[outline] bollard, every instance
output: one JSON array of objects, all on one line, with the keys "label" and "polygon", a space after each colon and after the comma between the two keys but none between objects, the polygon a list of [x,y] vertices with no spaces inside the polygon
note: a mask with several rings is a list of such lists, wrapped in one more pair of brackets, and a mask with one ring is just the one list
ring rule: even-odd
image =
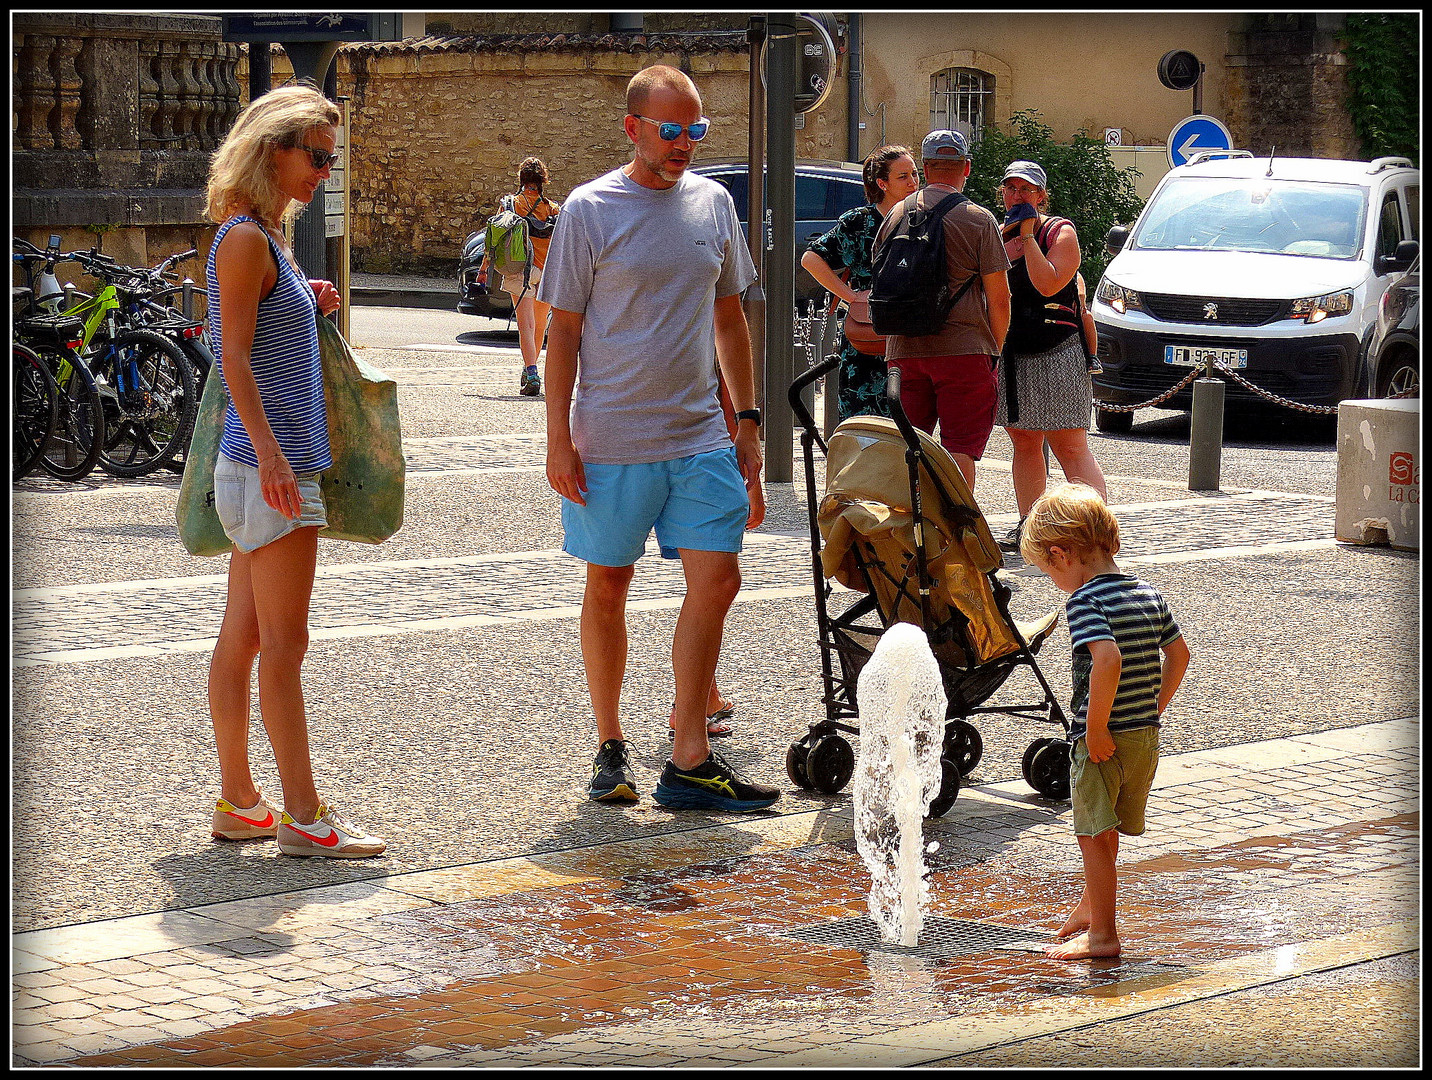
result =
[{"label": "bollard", "polygon": [[182,311],[185,319],[193,321],[194,280],[187,277],[182,281]]},{"label": "bollard", "polygon": [[1221,379],[1204,377],[1194,380],[1190,432],[1189,491],[1219,491],[1223,424],[1225,384]]}]

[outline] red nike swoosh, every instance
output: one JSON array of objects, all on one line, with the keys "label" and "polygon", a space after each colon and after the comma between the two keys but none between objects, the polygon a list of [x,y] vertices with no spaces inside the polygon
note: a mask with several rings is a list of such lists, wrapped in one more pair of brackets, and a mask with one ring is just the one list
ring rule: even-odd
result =
[{"label": "red nike swoosh", "polygon": [[339,837],[337,831],[331,831],[327,837],[321,838],[308,833],[299,828],[297,824],[291,824],[289,827],[301,835],[319,845],[330,847],[336,846],[339,842]]},{"label": "red nike swoosh", "polygon": [[271,827],[274,823],[274,819],[271,812],[266,812],[265,818],[261,821],[249,818],[235,811],[228,811],[229,814],[250,825],[257,828],[266,828]]}]

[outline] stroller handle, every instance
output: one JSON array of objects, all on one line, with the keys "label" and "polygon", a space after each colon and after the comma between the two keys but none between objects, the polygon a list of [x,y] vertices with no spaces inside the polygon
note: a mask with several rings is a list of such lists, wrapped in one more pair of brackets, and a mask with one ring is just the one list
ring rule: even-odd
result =
[{"label": "stroller handle", "polygon": [[909,448],[918,452],[920,448],[918,434],[902,406],[901,391],[902,374],[899,368],[891,365],[888,370],[886,389],[886,395],[889,403],[891,414]]},{"label": "stroller handle", "polygon": [[833,370],[840,363],[840,353],[832,353],[796,377],[790,386],[788,396],[793,412],[803,428],[819,439],[820,432],[814,419],[801,397],[806,388]]}]

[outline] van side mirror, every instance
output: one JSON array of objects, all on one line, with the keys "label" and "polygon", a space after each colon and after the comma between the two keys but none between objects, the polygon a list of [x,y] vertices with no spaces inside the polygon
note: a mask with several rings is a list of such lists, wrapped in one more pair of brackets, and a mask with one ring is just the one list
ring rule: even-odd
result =
[{"label": "van side mirror", "polygon": [[1122,250],[1126,243],[1129,235],[1129,229],[1124,226],[1114,226],[1109,231],[1106,237],[1106,249],[1111,257],[1116,255]]},{"label": "van side mirror", "polygon": [[1392,256],[1379,256],[1375,261],[1375,272],[1380,275],[1395,272],[1405,272],[1415,260],[1420,249],[1418,240],[1401,240]]}]

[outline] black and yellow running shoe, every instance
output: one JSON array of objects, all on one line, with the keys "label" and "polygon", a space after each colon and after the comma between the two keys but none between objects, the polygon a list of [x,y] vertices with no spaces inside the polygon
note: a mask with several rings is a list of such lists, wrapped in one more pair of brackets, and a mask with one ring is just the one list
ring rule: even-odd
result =
[{"label": "black and yellow running shoe", "polygon": [[593,761],[593,773],[588,793],[591,800],[605,802],[637,802],[638,796],[635,779],[630,766],[626,741],[610,739],[603,742]]},{"label": "black and yellow running shoe", "polygon": [[680,770],[668,759],[654,794],[655,800],[662,805],[674,809],[699,809],[741,813],[767,808],[781,797],[777,788],[747,782],[723,759],[712,752],[704,762],[692,769]]}]

